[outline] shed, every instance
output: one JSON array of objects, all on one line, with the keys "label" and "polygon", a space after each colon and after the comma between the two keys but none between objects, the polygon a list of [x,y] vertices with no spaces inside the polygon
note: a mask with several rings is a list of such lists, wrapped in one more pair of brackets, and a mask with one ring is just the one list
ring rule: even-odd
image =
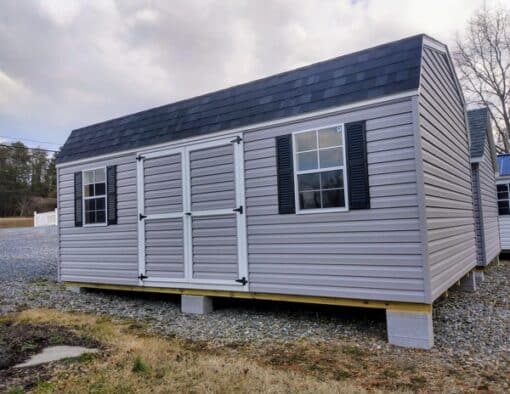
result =
[{"label": "shed", "polygon": [[[501,251],[498,220],[498,207],[497,196],[495,192],[496,164],[496,153],[489,112],[487,108],[480,108],[467,111],[471,142],[471,164],[473,188],[473,201],[475,209],[475,230],[477,246],[477,267],[484,267],[497,258]],[[479,277],[483,279],[483,271],[479,271]]]},{"label": "shed", "polygon": [[501,248],[503,252],[507,253],[510,252],[510,192],[509,194],[510,186],[510,154],[501,154],[497,156],[498,174],[496,181],[497,187],[497,193],[499,216],[499,228]]},{"label": "shed", "polygon": [[433,347],[432,302],[460,279],[466,280],[477,263],[472,202],[469,142],[463,96],[446,46],[425,35],[417,35],[226,89],[74,130],[58,156],[59,248],[59,278],[69,286],[174,293],[182,295],[182,311],[203,313],[212,310],[212,297],[237,297],[378,308],[386,310],[389,342],[393,344],[425,348]]}]

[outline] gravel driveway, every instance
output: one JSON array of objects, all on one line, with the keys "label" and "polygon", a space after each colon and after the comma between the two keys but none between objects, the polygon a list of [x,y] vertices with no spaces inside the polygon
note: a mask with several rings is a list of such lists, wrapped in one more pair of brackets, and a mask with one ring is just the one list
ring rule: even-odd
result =
[{"label": "gravel driveway", "polygon": [[[245,341],[293,341],[304,337],[313,340],[349,340],[379,352],[410,352],[414,350],[396,348],[387,344],[384,312],[299,304],[263,302],[248,300],[218,300],[214,313],[202,316],[180,314],[178,298],[173,296],[91,291],[80,294],[69,292],[56,282],[57,232],[55,227],[0,229],[0,315],[25,308],[44,307],[101,313],[123,318],[132,318],[148,324],[149,329],[161,333],[222,343]],[[463,293],[453,288],[448,298],[437,301],[434,306],[435,347],[432,351],[442,358],[461,358],[475,364],[485,365],[489,362],[507,362],[510,348],[510,299],[509,294],[510,272],[510,262],[502,261],[499,266],[490,267],[486,273],[486,281],[476,293]]]}]

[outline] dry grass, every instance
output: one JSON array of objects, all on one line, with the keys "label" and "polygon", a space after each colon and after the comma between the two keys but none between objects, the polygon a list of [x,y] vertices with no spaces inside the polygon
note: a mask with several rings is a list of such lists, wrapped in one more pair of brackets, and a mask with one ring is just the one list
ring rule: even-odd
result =
[{"label": "dry grass", "polygon": [[306,340],[289,343],[276,342],[271,344],[251,343],[234,343],[225,345],[148,335],[146,327],[137,323],[86,314],[66,313],[50,310],[39,309],[21,312],[13,318],[19,322],[32,324],[45,323],[66,327],[81,337],[89,337],[102,343],[104,350],[100,356],[88,357],[80,362],[62,364],[49,382],[42,383],[35,389],[36,393],[58,392],[131,393],[155,392],[216,393],[284,393],[303,392],[326,393],[435,392],[504,392],[510,371],[507,362],[483,366],[472,364],[462,358],[452,364],[446,361],[436,352],[395,348],[384,351],[347,340],[312,342]]},{"label": "dry grass", "polygon": [[34,224],[33,217],[7,217],[5,218],[0,218],[0,228],[26,227],[33,227]]},{"label": "dry grass", "polygon": [[62,364],[50,381],[42,383],[34,389],[35,392],[110,393],[182,392],[189,393],[292,393],[296,392],[321,393],[365,393],[366,389],[342,380],[323,379],[296,369],[262,363],[256,359],[247,357],[242,351],[208,349],[206,345],[175,339],[144,334],[143,327],[125,322],[113,321],[107,318],[90,315],[64,313],[52,310],[29,310],[21,313],[15,317],[19,322],[34,323],[50,323],[68,327],[80,335],[89,335],[104,344],[107,350],[99,357],[87,357],[79,362]]}]

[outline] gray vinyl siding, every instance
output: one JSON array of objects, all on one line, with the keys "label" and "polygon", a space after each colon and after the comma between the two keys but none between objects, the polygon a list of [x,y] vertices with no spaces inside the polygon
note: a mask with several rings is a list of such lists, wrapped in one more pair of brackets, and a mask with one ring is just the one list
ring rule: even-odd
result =
[{"label": "gray vinyl siding", "polygon": [[484,265],[485,257],[485,251],[483,231],[483,226],[482,221],[483,221],[481,204],[480,195],[480,185],[479,170],[478,163],[474,163],[476,164],[472,164],[472,183],[473,201],[474,207],[475,229],[476,245],[477,265]]},{"label": "gray vinyl siding", "polygon": [[447,59],[446,55],[425,46],[422,61],[422,76],[420,89],[421,93],[419,102],[420,122],[427,234],[428,265],[430,270],[431,292],[432,301],[476,265],[476,252],[469,147],[465,116],[461,96],[455,84],[454,76]]},{"label": "gray vinyl siding", "polygon": [[233,281],[239,278],[238,269],[237,232],[236,215],[231,215],[196,217],[192,218],[193,240],[193,278],[200,279],[229,280]]},{"label": "gray vinyl siding", "polygon": [[181,154],[175,154],[154,158],[149,158],[144,160],[144,214],[149,215],[178,212],[182,212],[182,185]]},{"label": "gray vinyl siding", "polygon": [[[62,281],[74,281],[94,283],[127,284],[138,285],[137,227],[136,158],[134,154],[129,154],[107,160],[101,160],[93,161],[88,164],[69,166],[59,168],[58,175],[60,246],[60,277]],[[117,165],[118,224],[108,226],[74,227],[74,172],[107,165]]]},{"label": "gray vinyl siding", "polygon": [[210,210],[216,209],[235,208],[235,176],[233,144],[222,146],[190,151],[190,158],[191,196],[191,207],[192,211]]},{"label": "gray vinyl siding", "polygon": [[182,218],[173,218],[171,219],[157,219],[145,221],[145,247],[146,271],[145,275],[149,277],[168,278],[184,278],[184,255],[183,232],[183,222]]},{"label": "gray vinyl siding", "polygon": [[485,143],[484,154],[482,160],[479,165],[480,191],[483,223],[484,248],[485,252],[485,261],[481,261],[478,265],[486,265],[491,262],[494,258],[498,256],[501,250],[498,221],[498,217],[497,196],[495,182],[495,165],[491,153],[489,143]]},{"label": "gray vinyl siding", "polygon": [[[406,99],[325,118],[245,133],[245,173],[247,217],[249,280],[250,291],[261,292],[418,302],[423,302],[425,297],[418,204],[413,117],[411,99]],[[278,215],[275,137],[302,130],[366,119],[371,208],[359,211]]]}]

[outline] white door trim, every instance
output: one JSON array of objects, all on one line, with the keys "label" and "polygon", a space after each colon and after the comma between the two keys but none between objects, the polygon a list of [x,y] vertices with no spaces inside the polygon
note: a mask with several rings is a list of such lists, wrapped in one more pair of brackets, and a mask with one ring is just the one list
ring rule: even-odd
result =
[{"label": "white door trim", "polygon": [[[244,181],[244,152],[242,134],[232,135],[227,138],[215,139],[178,148],[142,153],[138,156],[137,171],[138,214],[144,219],[138,220],[138,247],[139,274],[145,275],[146,271],[145,246],[145,221],[152,219],[183,218],[184,277],[185,278],[147,278],[143,280],[139,279],[139,285],[144,286],[178,287],[185,288],[212,288],[226,290],[249,291],[249,286],[229,280],[213,280],[193,278],[193,254],[192,217],[232,215],[236,215],[238,263],[239,279],[243,278],[248,279],[247,247],[246,216]],[[191,211],[191,185],[190,152],[220,146],[227,146],[232,144],[234,148],[234,167],[235,171],[236,207],[243,207],[243,212],[234,212],[231,208],[213,210]],[[181,154],[182,188],[182,212],[146,215],[144,213],[144,159],[155,158],[174,154]],[[231,138],[235,139],[239,142],[233,142]]]}]

